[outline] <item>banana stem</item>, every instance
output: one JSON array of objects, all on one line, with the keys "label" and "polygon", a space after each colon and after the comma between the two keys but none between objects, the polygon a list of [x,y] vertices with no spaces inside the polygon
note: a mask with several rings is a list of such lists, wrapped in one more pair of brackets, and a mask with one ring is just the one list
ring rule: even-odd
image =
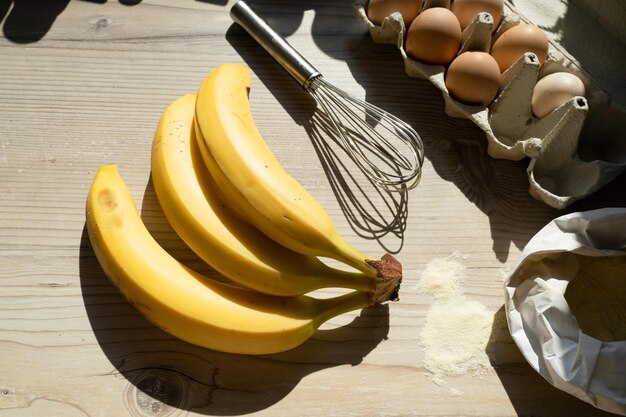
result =
[{"label": "banana stem", "polygon": [[344,241],[343,241],[335,247],[337,248],[334,258],[347,264],[361,271],[374,280],[374,284],[371,288],[370,294],[373,300],[373,304],[378,304],[390,300],[395,301],[399,299],[399,290],[402,279],[402,267],[399,261],[389,254],[385,254],[381,259],[377,260],[367,258],[353,247]]},{"label": "banana stem", "polygon": [[372,300],[368,293],[360,291],[353,291],[342,295],[325,299],[316,299],[316,305],[317,313],[315,317],[315,326],[316,328],[332,318],[348,312],[367,307],[372,305]]}]

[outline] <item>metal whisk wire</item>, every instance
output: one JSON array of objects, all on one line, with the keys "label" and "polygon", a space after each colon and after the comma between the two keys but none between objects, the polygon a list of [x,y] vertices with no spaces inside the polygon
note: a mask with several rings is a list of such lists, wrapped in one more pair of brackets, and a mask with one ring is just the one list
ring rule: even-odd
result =
[{"label": "metal whisk wire", "polygon": [[[371,180],[384,186],[397,187],[404,185],[411,189],[419,181],[423,159],[423,146],[419,135],[405,122],[375,106],[351,95],[329,83],[320,75],[307,82],[306,89],[314,98],[328,117],[345,148],[354,161]],[[399,149],[398,145],[402,145],[407,154]],[[390,141],[388,136],[393,137],[396,141]],[[375,126],[379,127],[383,132],[378,131]]]},{"label": "metal whisk wire", "polygon": [[[248,6],[244,1],[240,0],[231,9],[231,17],[249,33],[301,86],[313,96],[321,109],[326,115],[340,140],[355,163],[372,181],[394,191],[400,191],[415,187],[419,181],[424,157],[423,144],[417,132],[409,125],[398,118],[367,102],[354,97],[326,81],[318,71]],[[398,145],[402,146],[408,152],[402,152]]]}]

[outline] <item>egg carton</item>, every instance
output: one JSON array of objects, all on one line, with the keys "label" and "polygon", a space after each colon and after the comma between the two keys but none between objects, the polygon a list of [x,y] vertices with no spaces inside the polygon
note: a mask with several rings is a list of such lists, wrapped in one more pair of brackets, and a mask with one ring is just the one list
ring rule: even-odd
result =
[{"label": "egg carton", "polygon": [[[368,27],[370,35],[375,43],[396,45],[400,52],[408,76],[427,79],[443,93],[446,114],[452,117],[469,119],[485,132],[488,143],[487,152],[490,157],[516,161],[529,158],[527,170],[530,195],[554,208],[561,209],[601,188],[626,169],[626,141],[624,131],[612,132],[598,140],[592,136],[595,128],[603,128],[604,121],[595,119],[585,124],[590,107],[601,114],[610,113],[623,127],[626,114],[614,107],[609,98],[560,46],[551,43],[545,63],[541,66],[535,54],[528,52],[502,74],[502,86],[493,102],[487,107],[462,103],[453,98],[444,84],[445,66],[427,65],[410,58],[403,47],[406,29],[401,15],[397,12],[385,17],[380,25],[376,25],[367,18],[367,0],[356,0],[354,7],[358,19]],[[554,72],[569,72],[579,77],[586,86],[586,97],[575,97],[541,119],[534,117],[531,110],[531,100],[534,86],[539,78]],[[493,31],[493,17],[488,13],[480,13],[463,32],[461,46],[457,54],[467,51],[489,52],[494,41],[506,30],[522,22],[520,15],[506,3],[500,25]],[[423,10],[432,7],[450,7],[450,0],[425,0]],[[584,130],[587,138],[581,139]]]}]

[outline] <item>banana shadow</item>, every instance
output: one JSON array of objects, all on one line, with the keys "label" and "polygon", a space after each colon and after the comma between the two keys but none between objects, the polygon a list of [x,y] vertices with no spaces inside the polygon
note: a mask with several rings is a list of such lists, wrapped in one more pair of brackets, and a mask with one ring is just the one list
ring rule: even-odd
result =
[{"label": "banana shadow", "polygon": [[[365,93],[365,100],[393,114],[413,126],[423,140],[425,157],[442,179],[454,183],[467,199],[489,217],[494,254],[502,262],[506,262],[512,245],[522,249],[534,234],[558,213],[528,194],[526,170],[527,161],[516,162],[492,159],[487,154],[487,144],[484,132],[468,120],[452,118],[445,114],[442,93],[428,81],[408,77],[404,71],[404,64],[395,45],[376,45],[361,23],[357,21],[351,4],[334,8],[332,15],[314,1],[303,1],[282,9],[265,0],[249,0],[250,5],[273,26],[277,32],[285,36],[293,34],[302,23],[306,12],[314,11],[311,33],[316,46],[327,55],[346,65],[357,83],[362,87]],[[419,186],[405,195],[385,195],[381,204],[381,197],[371,198],[373,187],[368,184],[356,188],[354,181],[337,168],[349,158],[338,151],[330,161],[322,148],[318,153],[338,200],[343,203],[342,208],[353,229],[362,236],[381,240],[380,226],[372,222],[373,217],[387,228],[387,246],[399,251],[402,246],[408,213],[408,205],[419,211],[421,205]],[[237,25],[232,25],[225,36],[227,40],[297,123],[305,127],[314,143],[328,144],[318,140],[308,127],[315,111],[315,103],[268,54]],[[326,68],[317,67],[323,74]],[[411,200],[409,193],[417,198]]]},{"label": "banana shadow", "polygon": [[[114,367],[114,371],[128,380],[123,400],[132,415],[153,415],[157,409],[163,415],[176,408],[208,415],[243,415],[267,409],[287,396],[305,376],[332,367],[358,364],[387,337],[389,326],[389,311],[386,305],[365,308],[350,324],[318,331],[309,341],[294,349],[280,354],[256,356],[229,354],[198,347],[176,339],[148,322],[124,299],[103,273],[93,251],[85,228],[82,235],[80,257],[80,280],[84,303],[90,324],[103,352]],[[184,244],[169,225],[159,206],[152,186],[148,183],[141,210],[142,219],[159,244],[187,265],[207,268]]]},{"label": "banana shadow", "polygon": [[496,372],[518,416],[550,417],[555,416],[582,417],[607,417],[615,415],[597,409],[590,405],[554,387],[529,365],[512,338],[508,329],[505,309],[503,305],[494,315],[491,335],[485,350],[490,360],[491,365]]},{"label": "banana shadow", "polygon": [[[59,15],[64,11],[70,2],[70,0],[0,0],[0,24],[4,19],[3,29],[3,33],[6,39],[17,44],[28,44],[40,41],[49,31]],[[136,6],[142,2],[142,0],[118,0],[120,4],[127,6]],[[211,4],[226,5],[229,0],[195,0],[197,1]],[[99,4],[105,4],[109,0],[81,0]]]},{"label": "banana shadow", "polygon": [[26,44],[36,42],[42,39],[52,26],[56,19],[65,9],[69,3],[69,0],[0,0],[0,23],[4,20],[3,29],[3,34],[9,41],[20,44]]}]

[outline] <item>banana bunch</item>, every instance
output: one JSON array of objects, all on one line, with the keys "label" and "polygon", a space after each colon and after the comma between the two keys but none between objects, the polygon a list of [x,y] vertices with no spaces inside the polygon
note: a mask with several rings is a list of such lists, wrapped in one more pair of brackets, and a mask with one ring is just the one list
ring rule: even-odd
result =
[{"label": "banana bunch", "polygon": [[[98,170],[88,195],[86,208],[87,226],[92,247],[106,275],[121,292],[143,315],[160,328],[185,341],[220,351],[247,354],[269,354],[291,349],[307,340],[324,322],[340,314],[397,298],[402,274],[400,263],[388,253],[379,259],[369,259],[347,243],[340,235],[329,216],[314,198],[282,168],[257,130],[251,115],[247,93],[251,82],[249,70],[243,66],[226,64],[212,71],[201,84],[197,94],[188,94],[174,101],[161,116],[153,141],[151,159],[153,184],[165,216],[182,239],[200,258],[234,284],[228,284],[209,279],[178,262],[153,239],[143,223],[126,185],[114,165],[105,165]],[[316,298],[306,294],[314,290],[329,287],[347,288],[352,291],[330,298]],[[354,268],[354,272],[328,267],[318,257],[334,258]]]}]

